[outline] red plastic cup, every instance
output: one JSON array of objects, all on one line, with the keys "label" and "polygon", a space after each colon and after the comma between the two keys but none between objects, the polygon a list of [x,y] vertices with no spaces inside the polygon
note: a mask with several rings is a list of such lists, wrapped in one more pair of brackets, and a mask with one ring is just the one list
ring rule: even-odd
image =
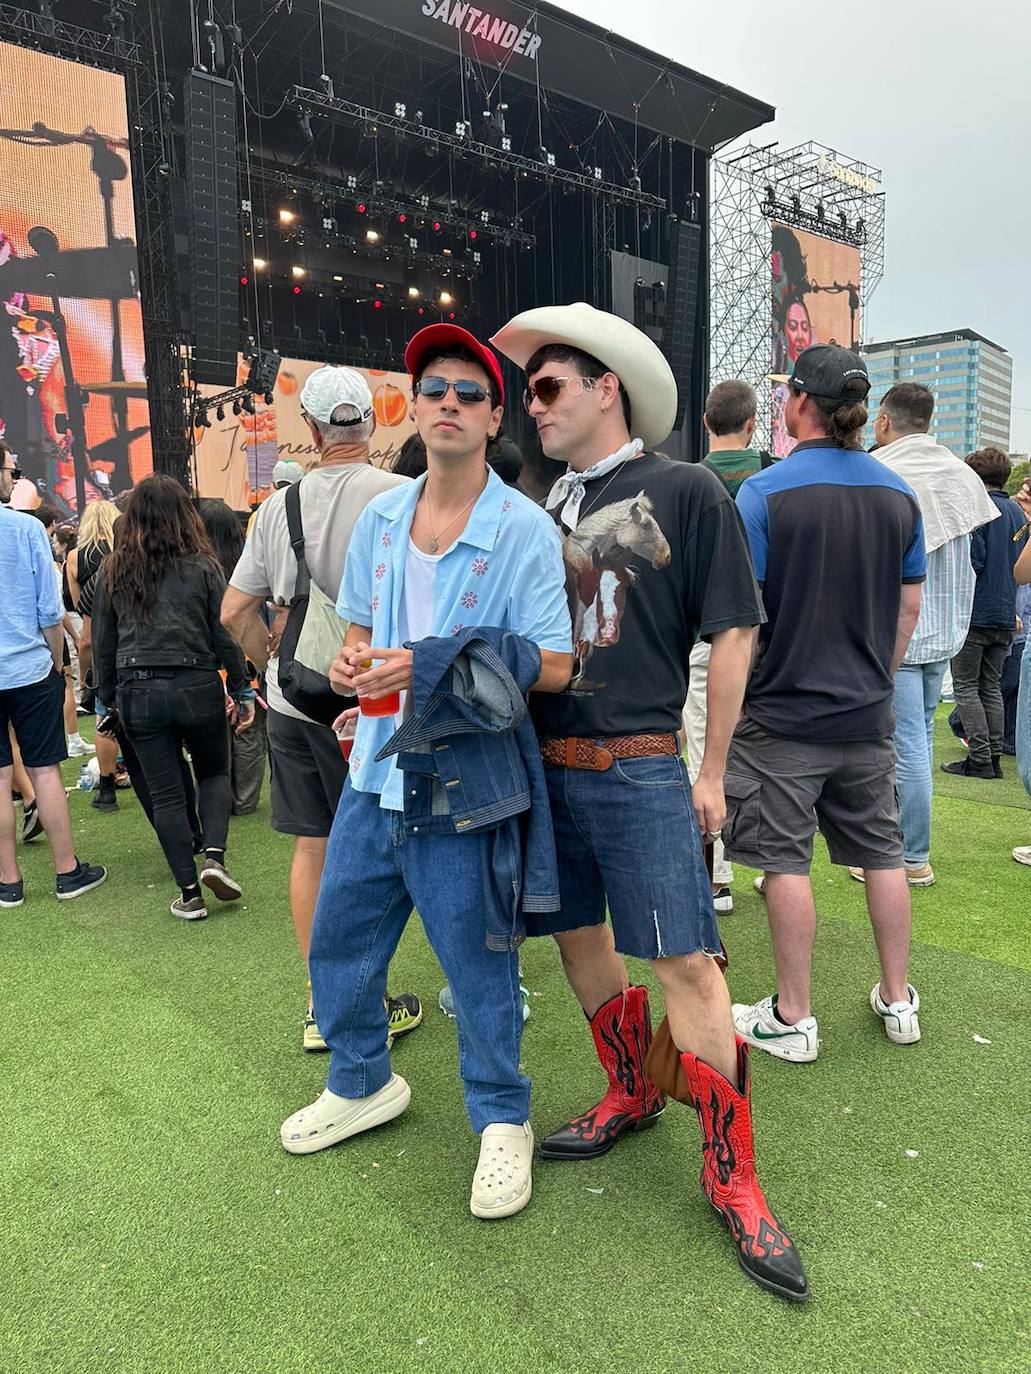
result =
[{"label": "red plastic cup", "polygon": [[366,696],[359,696],[358,700],[361,713],[366,716],[373,717],[384,717],[397,714],[400,710],[400,691],[395,691],[384,696],[373,698]]},{"label": "red plastic cup", "polygon": [[347,737],[338,735],[338,741],[342,755],[345,761],[349,761],[350,756],[354,745],[354,734]]}]

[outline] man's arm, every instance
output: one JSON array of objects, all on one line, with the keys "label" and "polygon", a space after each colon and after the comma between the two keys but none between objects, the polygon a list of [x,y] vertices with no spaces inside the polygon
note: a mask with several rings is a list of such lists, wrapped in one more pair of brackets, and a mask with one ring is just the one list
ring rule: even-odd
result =
[{"label": "man's arm", "polygon": [[55,668],[59,673],[63,673],[64,627],[60,621],[54,625],[41,628],[41,629],[52,656]]},{"label": "man's arm", "polygon": [[249,659],[262,671],[267,670],[269,633],[261,614],[265,597],[261,595],[248,595],[229,584],[223,597],[221,609],[221,622]]},{"label": "man's arm", "polygon": [[903,661],[920,614],[922,594],[922,583],[907,583],[902,585],[900,609],[898,619],[895,645],[891,665],[892,675],[896,671]]},{"label": "man's arm", "polygon": [[708,674],[705,748],[699,772],[692,794],[700,829],[711,836],[719,832],[726,817],[723,777],[730,741],[739,719],[759,627],[737,627],[713,634]]},{"label": "man's arm", "polygon": [[573,659],[572,653],[564,653],[551,650],[541,649],[541,674],[530,690],[538,692],[562,693],[569,684],[572,675]]}]

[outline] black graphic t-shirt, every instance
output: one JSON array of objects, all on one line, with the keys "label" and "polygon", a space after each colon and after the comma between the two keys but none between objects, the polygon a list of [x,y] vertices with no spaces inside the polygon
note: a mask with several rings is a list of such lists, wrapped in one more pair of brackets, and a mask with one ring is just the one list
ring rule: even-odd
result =
[{"label": "black graphic t-shirt", "polygon": [[689,655],[696,640],[730,628],[756,626],[765,620],[742,522],[735,504],[717,477],[705,468],[649,453],[587,483],[575,532],[560,524],[561,505],[554,510],[561,530],[573,632],[574,664],[571,686],[562,694],[534,693],[531,699],[534,719],[541,736],[613,736],[677,731],[687,691]]}]

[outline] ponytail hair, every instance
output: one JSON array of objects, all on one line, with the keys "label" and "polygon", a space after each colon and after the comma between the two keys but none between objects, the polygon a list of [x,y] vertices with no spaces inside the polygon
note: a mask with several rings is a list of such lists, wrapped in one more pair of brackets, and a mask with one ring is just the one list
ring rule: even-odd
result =
[{"label": "ponytail hair", "polygon": [[868,409],[866,403],[869,385],[865,378],[848,378],[845,385],[846,398],[842,400],[832,400],[810,394],[809,398],[825,422],[828,436],[835,447],[847,450],[861,450],[863,433],[868,420]]}]

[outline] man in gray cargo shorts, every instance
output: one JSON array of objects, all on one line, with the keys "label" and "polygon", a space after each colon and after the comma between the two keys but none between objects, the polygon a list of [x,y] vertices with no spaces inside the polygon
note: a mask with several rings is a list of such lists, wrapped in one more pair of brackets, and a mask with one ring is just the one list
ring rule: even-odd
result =
[{"label": "man in gray cargo shorts", "polygon": [[810,1007],[810,974],[816,915],[808,872],[818,823],[834,863],[861,869],[882,972],[869,1001],[893,1044],[911,1044],[920,1039],[919,997],[907,978],[911,916],[895,787],[893,673],[904,656],[918,615],[926,564],[922,519],[915,497],[903,481],[860,449],[869,381],[859,356],[833,344],[807,348],[795,362],[785,414],[789,433],[800,442],[786,460],[746,480],[737,496],[767,614],[745,698],[743,716],[730,746],[724,781],[728,811],[722,835],[728,860],[763,869],[778,991],[754,1004],[733,1007],[737,1033],[754,1046],[787,1060],[810,1061],[818,1056],[818,1027]]}]

